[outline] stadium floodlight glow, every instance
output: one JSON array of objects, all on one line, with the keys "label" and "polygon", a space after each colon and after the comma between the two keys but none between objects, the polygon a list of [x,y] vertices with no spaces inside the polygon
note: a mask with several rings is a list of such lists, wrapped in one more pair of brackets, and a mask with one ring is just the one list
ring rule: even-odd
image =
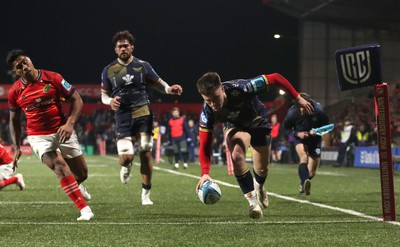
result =
[{"label": "stadium floodlight glow", "polygon": [[281,37],[281,35],[279,34],[274,34],[273,38],[274,37],[276,39],[282,38]]}]

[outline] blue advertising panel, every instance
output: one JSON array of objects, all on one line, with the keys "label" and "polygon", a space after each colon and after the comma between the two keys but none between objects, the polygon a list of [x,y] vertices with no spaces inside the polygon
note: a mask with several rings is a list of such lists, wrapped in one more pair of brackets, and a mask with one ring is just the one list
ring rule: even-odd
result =
[{"label": "blue advertising panel", "polygon": [[[359,146],[355,148],[354,167],[379,169],[379,151],[377,146]],[[392,154],[395,155],[400,155],[400,147],[395,147],[397,148],[392,148]],[[394,163],[394,167],[397,171],[398,170],[400,169],[400,164],[398,163]]]}]

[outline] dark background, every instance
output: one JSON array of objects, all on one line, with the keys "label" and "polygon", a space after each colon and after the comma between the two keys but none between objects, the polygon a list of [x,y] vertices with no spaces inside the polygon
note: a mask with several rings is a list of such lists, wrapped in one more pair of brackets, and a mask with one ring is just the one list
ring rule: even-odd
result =
[{"label": "dark background", "polygon": [[[115,32],[127,29],[136,37],[134,56],[149,62],[160,76],[170,84],[178,83],[184,87],[184,94],[179,98],[179,102],[200,102],[201,98],[195,88],[196,81],[206,71],[217,71],[224,80],[255,77],[260,74],[278,72],[282,74],[297,88],[298,72],[298,42],[295,38],[298,34],[298,21],[263,4],[258,0],[101,0],[94,1],[58,0],[21,0],[19,1],[1,1],[0,6],[0,83],[12,83],[11,76],[7,74],[8,67],[5,61],[8,50],[19,48],[24,49],[31,57],[36,68],[42,68],[59,72],[72,84],[100,84],[100,74],[103,68],[116,58],[111,40]],[[155,96],[166,102],[173,100],[173,96]],[[268,96],[263,96],[262,100],[271,100],[276,96],[274,91]],[[285,37],[277,40],[272,37],[277,32]]]}]

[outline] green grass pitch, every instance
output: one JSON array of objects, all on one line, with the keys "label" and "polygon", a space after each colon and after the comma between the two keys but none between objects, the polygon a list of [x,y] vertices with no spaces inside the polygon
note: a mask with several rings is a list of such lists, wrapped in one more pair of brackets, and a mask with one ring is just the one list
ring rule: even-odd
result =
[{"label": "green grass pitch", "polygon": [[[219,181],[222,192],[222,199],[215,205],[203,205],[195,193],[195,187],[199,179],[200,169],[198,165],[191,165],[188,170],[171,171],[172,165],[166,163],[154,165],[152,196],[153,206],[142,206],[140,202],[141,183],[138,165],[134,166],[130,182],[124,186],[119,180],[119,168],[116,156],[86,156],[89,167],[89,177],[85,184],[92,196],[90,203],[96,217],[90,222],[77,222],[78,212],[74,205],[64,193],[55,175],[34,156],[29,157],[23,156],[17,170],[24,175],[27,190],[19,191],[12,185],[0,191],[0,246],[231,246],[400,246],[400,226],[399,222],[382,222],[379,170],[352,168],[336,168],[322,165],[312,183],[311,195],[307,197],[298,195],[297,165],[281,164],[271,166],[267,183],[269,193],[270,207],[264,211],[264,218],[255,221],[248,217],[248,205],[241,192],[234,177],[227,174],[226,166],[212,165],[211,176]],[[396,198],[399,198],[400,184],[400,176],[396,172],[395,179]],[[400,222],[400,207],[397,202],[397,218]]]}]

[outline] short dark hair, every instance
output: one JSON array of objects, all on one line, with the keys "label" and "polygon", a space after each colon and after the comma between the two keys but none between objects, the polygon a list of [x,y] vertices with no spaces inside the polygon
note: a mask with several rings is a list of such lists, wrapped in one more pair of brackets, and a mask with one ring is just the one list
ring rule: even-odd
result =
[{"label": "short dark hair", "polygon": [[10,51],[9,50],[6,60],[8,65],[12,68],[14,61],[20,56],[27,56],[27,55],[23,50],[19,49],[15,49]]},{"label": "short dark hair", "polygon": [[116,33],[113,37],[112,41],[114,45],[115,46],[118,41],[124,40],[128,40],[128,42],[132,45],[134,44],[135,38],[128,30],[124,30]]},{"label": "short dark hair", "polygon": [[302,92],[299,93],[302,98],[309,102],[313,101],[312,100],[311,96],[306,93]]},{"label": "short dark hair", "polygon": [[203,95],[208,95],[215,91],[215,90],[221,86],[221,79],[219,75],[215,72],[206,72],[197,82],[197,88],[199,93]]}]

